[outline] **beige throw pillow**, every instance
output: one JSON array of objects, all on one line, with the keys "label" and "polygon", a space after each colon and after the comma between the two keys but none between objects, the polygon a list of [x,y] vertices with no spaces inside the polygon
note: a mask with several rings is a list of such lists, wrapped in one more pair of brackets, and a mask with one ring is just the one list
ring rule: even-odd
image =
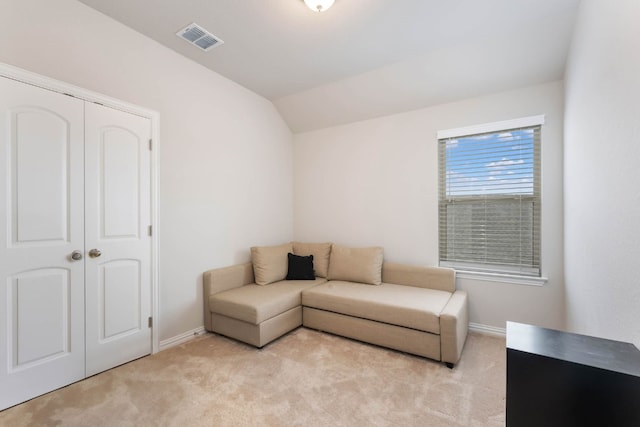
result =
[{"label": "beige throw pillow", "polygon": [[341,280],[376,285],[380,285],[383,259],[383,247],[350,248],[333,244],[331,250],[328,279],[333,280]]},{"label": "beige throw pillow", "polygon": [[313,262],[316,277],[322,277],[326,278],[328,274],[330,253],[331,251],[331,243],[310,243],[292,242],[294,255],[304,256],[313,255]]},{"label": "beige throw pillow", "polygon": [[288,271],[288,262],[287,253],[294,251],[291,242],[277,246],[261,247],[251,247],[251,254],[256,285],[265,285],[285,279]]}]

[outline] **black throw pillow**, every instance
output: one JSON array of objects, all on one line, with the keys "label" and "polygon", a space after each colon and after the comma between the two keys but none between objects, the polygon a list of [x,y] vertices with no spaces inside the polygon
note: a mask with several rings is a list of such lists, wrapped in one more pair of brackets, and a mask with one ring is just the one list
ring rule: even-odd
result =
[{"label": "black throw pillow", "polygon": [[288,252],[288,272],[285,280],[315,280],[315,275],[313,265],[313,255],[305,256],[299,256]]}]

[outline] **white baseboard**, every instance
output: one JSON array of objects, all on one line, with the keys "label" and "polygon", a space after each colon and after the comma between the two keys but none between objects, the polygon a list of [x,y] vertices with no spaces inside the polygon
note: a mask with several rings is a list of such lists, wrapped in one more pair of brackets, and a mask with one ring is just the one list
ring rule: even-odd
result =
[{"label": "white baseboard", "polygon": [[506,328],[500,328],[492,326],[474,323],[469,323],[469,330],[475,332],[483,334],[496,336],[505,337],[506,335]]},{"label": "white baseboard", "polygon": [[201,335],[206,332],[203,326],[196,328],[165,340],[160,341],[159,347],[159,351],[165,350],[171,347],[179,345],[192,339],[199,335]]},{"label": "white baseboard", "polygon": [[[198,336],[206,333],[205,329],[201,326],[165,340],[160,341],[159,347],[159,351],[165,350],[174,346],[176,346],[188,341]],[[506,337],[506,329],[492,326],[474,323],[469,323],[469,331],[495,336]]]}]

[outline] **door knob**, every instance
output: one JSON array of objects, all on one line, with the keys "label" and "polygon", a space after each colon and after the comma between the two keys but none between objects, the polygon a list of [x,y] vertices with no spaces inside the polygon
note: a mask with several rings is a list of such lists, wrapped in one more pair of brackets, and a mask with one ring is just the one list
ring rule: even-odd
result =
[{"label": "door knob", "polygon": [[72,252],[71,257],[72,260],[77,261],[81,260],[83,257],[82,252],[77,250]]},{"label": "door knob", "polygon": [[101,256],[101,251],[97,249],[91,249],[89,252],[89,256],[92,258],[96,258]]}]

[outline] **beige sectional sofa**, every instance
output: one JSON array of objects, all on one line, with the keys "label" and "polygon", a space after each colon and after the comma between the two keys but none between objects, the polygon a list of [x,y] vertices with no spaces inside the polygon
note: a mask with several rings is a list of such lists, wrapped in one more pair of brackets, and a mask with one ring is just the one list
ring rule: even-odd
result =
[{"label": "beige sectional sofa", "polygon": [[[204,273],[204,298],[205,328],[210,331],[233,338],[260,348],[301,325],[323,331],[445,362],[450,368],[459,361],[467,334],[468,322],[468,305],[466,292],[455,289],[455,271],[444,268],[411,266],[383,261],[382,248],[351,248],[327,243],[315,244],[292,242],[280,246],[252,248],[252,262],[208,271]],[[295,279],[294,268],[300,260],[307,268],[312,259],[314,273],[305,280],[285,280],[289,276]]]}]

